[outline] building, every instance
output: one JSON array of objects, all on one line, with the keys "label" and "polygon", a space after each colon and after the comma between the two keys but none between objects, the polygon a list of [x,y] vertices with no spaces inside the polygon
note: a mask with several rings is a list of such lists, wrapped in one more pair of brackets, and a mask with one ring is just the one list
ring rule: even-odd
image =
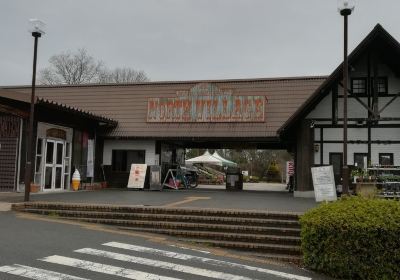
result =
[{"label": "building", "polygon": [[[310,167],[317,165],[333,164],[339,181],[342,146],[341,65],[330,76],[227,80],[159,82],[133,84],[62,86],[41,86],[37,88],[36,147],[35,183],[39,184],[43,191],[68,188],[73,165],[91,180],[98,181],[106,180],[113,186],[126,186],[130,163],[146,163],[150,165],[166,165],[184,160],[184,149],[189,147],[283,149],[292,152],[296,160],[296,195],[305,196],[312,195]],[[400,45],[378,24],[367,37],[349,56],[351,83],[349,101],[349,164],[363,163],[366,155],[368,162],[400,165],[399,101],[397,97],[400,90],[399,69]],[[27,102],[30,92],[30,86],[3,87],[0,92],[0,103],[1,121],[18,123],[18,128],[0,134],[0,144],[11,138],[17,143],[9,154],[0,149],[0,177],[9,178],[7,189],[0,181],[0,189],[16,190],[22,185],[24,160],[23,139],[28,109]],[[63,149],[63,161],[59,163],[57,149]],[[53,155],[53,162],[47,162],[47,155]],[[65,175],[60,181],[60,173]],[[1,159],[8,157],[7,162]]]}]

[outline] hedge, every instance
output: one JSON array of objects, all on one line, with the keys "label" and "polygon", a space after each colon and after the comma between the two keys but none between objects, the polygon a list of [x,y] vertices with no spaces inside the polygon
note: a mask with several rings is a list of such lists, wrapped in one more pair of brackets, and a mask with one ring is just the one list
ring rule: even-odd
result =
[{"label": "hedge", "polygon": [[400,279],[400,202],[380,199],[370,199],[358,197],[345,197],[335,202],[322,204],[306,213],[300,218],[302,246],[305,265],[314,270],[325,273],[331,276],[344,279]]}]

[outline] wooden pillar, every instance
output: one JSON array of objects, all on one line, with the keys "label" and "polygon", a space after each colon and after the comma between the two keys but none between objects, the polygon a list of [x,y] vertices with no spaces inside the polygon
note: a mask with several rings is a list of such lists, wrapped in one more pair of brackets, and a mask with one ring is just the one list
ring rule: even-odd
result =
[{"label": "wooden pillar", "polygon": [[314,163],[314,151],[313,147],[314,141],[313,134],[314,136],[313,130],[310,126],[311,122],[310,120],[302,120],[297,131],[296,157],[296,163],[295,161],[296,171],[296,183],[297,191],[313,191],[311,172],[311,168]]}]

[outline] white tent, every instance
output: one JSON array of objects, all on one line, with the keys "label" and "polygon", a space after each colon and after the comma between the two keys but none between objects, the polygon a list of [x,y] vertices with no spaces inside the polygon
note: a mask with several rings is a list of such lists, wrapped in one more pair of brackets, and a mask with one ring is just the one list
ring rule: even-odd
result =
[{"label": "white tent", "polygon": [[224,166],[237,166],[237,164],[231,161],[224,158],[217,153],[217,151],[216,151],[211,155],[214,157],[220,160]]},{"label": "white tent", "polygon": [[222,166],[223,164],[222,160],[218,159],[214,157],[207,151],[202,155],[191,159],[186,160],[187,165],[188,164],[201,163],[217,165]]}]

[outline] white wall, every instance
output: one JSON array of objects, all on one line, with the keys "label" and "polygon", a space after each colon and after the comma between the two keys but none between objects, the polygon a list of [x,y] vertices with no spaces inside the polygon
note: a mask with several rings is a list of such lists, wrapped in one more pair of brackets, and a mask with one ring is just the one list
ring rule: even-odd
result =
[{"label": "white wall", "polygon": [[156,163],[155,154],[156,144],[154,140],[145,140],[141,141],[133,140],[104,140],[103,161],[103,165],[112,165],[112,150],[145,150],[145,163],[149,165],[153,165]]}]

